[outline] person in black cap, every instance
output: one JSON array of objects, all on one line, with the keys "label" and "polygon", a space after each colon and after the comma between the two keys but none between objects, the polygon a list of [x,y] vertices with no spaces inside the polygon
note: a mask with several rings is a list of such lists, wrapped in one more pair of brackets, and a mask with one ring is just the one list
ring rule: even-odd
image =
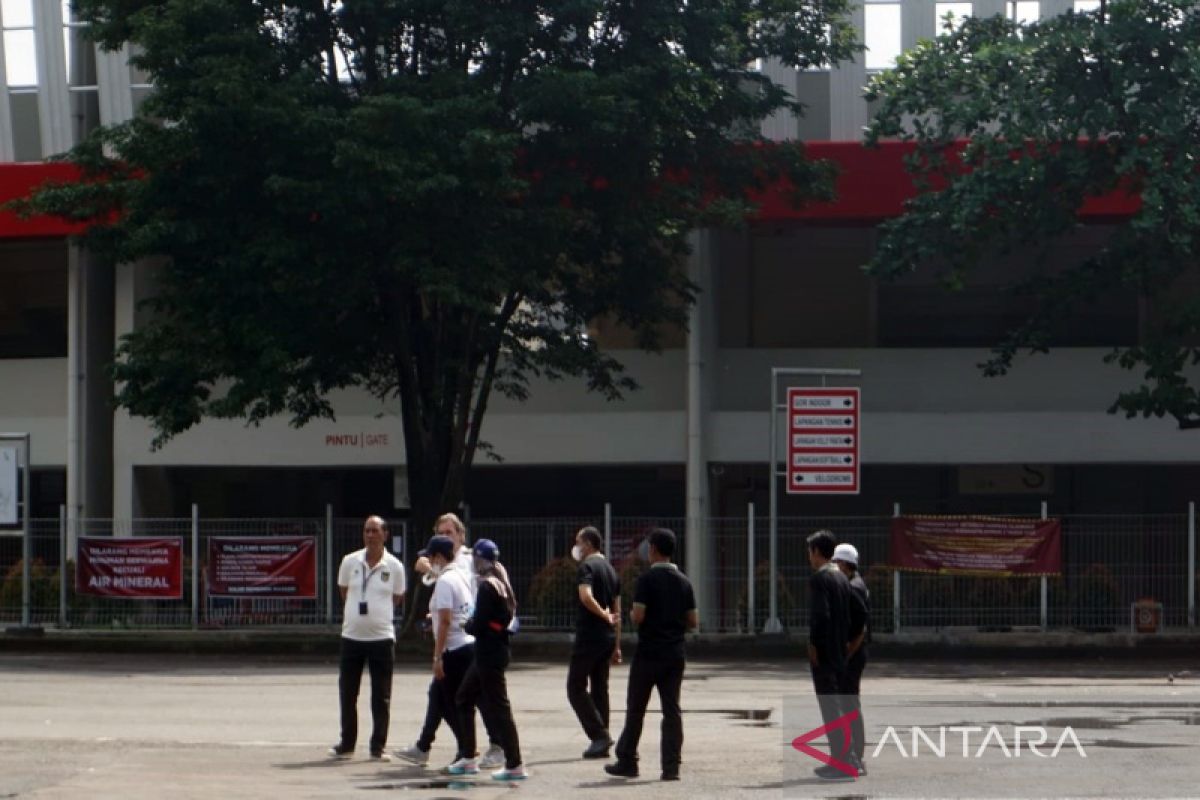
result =
[{"label": "person in black cap", "polygon": [[[437,729],[444,718],[453,730],[457,722],[457,709],[454,703],[454,695],[450,695],[449,706],[442,702],[442,692],[437,680],[430,682],[425,719],[417,740],[412,744],[395,752],[396,757],[423,767],[428,764]],[[477,587],[477,577],[475,573],[471,549],[467,542],[467,527],[455,513],[444,513],[437,518],[434,527],[434,534],[449,538],[454,544],[454,555],[449,566],[460,571],[469,589],[469,596],[473,602]],[[503,766],[504,761],[503,751],[491,729],[487,729],[490,747],[477,762],[479,769]],[[422,576],[422,583],[433,586],[438,577],[431,574],[429,556],[422,550],[414,566],[415,571]]]},{"label": "person in black cap", "polygon": [[[465,723],[473,720],[473,708],[477,705],[492,731],[497,734],[505,756],[505,767],[492,774],[493,779],[503,781],[523,780],[529,776],[521,757],[518,734],[507,692],[505,671],[511,660],[509,641],[511,625],[516,613],[516,600],[506,572],[498,568],[499,548],[489,539],[479,539],[473,547],[474,564],[478,579],[478,587],[473,614],[464,629],[476,638],[474,660],[458,691],[457,702],[463,737],[460,748],[465,754],[474,752],[475,727]],[[449,774],[472,774],[478,772],[478,763],[469,759],[462,763],[457,762],[448,769]]]},{"label": "person in black cap", "polygon": [[683,734],[680,698],[685,665],[684,632],[698,628],[698,615],[693,588],[686,577],[671,560],[675,551],[676,537],[672,531],[658,527],[649,533],[645,557],[650,563],[650,569],[638,578],[629,619],[638,627],[638,643],[630,670],[625,725],[616,746],[616,763],[605,765],[605,771],[613,776],[636,777],[639,773],[637,752],[645,714],[652,691],[657,688],[662,709],[661,758],[662,780],[679,780]]},{"label": "person in black cap", "polygon": [[474,652],[474,638],[462,629],[471,612],[473,601],[470,585],[462,570],[455,568],[456,542],[447,536],[434,535],[420,555],[427,559],[428,569],[426,573],[433,576],[435,583],[429,605],[434,631],[433,661],[432,665],[433,677],[430,693],[430,701],[448,721],[458,743],[458,752],[454,763],[474,758],[474,742],[470,744],[470,751],[464,750],[463,725],[475,726],[473,708],[466,722],[460,720],[456,704],[457,692],[473,660]]}]

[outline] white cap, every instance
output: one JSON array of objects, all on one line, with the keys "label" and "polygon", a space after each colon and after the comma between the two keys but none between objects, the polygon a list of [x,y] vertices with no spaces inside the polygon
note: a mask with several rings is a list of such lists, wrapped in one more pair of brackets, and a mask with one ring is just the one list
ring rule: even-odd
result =
[{"label": "white cap", "polygon": [[833,561],[843,561],[858,567],[858,550],[852,545],[844,543],[836,545],[832,558]]}]

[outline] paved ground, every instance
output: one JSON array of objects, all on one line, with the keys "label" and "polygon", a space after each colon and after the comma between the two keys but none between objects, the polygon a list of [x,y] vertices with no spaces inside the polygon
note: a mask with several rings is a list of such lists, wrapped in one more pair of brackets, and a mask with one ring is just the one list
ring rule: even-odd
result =
[{"label": "paved ground", "polygon": [[[642,749],[643,778],[632,782],[609,780],[598,763],[577,758],[586,743],[564,698],[565,668],[559,664],[520,664],[510,674],[511,692],[531,780],[513,787],[498,786],[486,778],[452,785],[435,770],[366,761],[330,762],[322,756],[337,734],[336,666],[331,659],[282,660],[244,657],[1,653],[0,658],[0,797],[191,798],[376,796],[397,791],[403,797],[603,798],[964,797],[1200,797],[1200,658],[1169,663],[1040,662],[885,662],[872,664],[862,690],[866,704],[869,775],[853,783],[827,784],[810,777],[813,761],[789,747],[790,738],[818,724],[806,674],[795,663],[709,662],[691,664],[684,689],[686,743],[683,780],[676,785],[657,781],[658,712],[650,715]],[[1005,757],[994,741],[979,758],[974,753],[985,734],[974,733],[968,758],[959,758],[960,736],[951,732],[948,758],[904,755],[884,733],[893,724],[907,752],[912,724],[923,726],[935,740],[937,726],[998,725],[1010,748],[1014,722],[1052,726],[1051,748],[1063,728],[1073,725],[1087,758],[1068,745],[1057,758]],[[397,666],[390,744],[396,747],[413,740],[423,712],[426,674],[422,664]],[[451,739],[445,731],[433,748],[438,767],[451,759]],[[623,699],[627,669],[614,672],[614,697]],[[1196,671],[1168,683],[1167,672]],[[364,697],[360,717],[369,718]]]}]

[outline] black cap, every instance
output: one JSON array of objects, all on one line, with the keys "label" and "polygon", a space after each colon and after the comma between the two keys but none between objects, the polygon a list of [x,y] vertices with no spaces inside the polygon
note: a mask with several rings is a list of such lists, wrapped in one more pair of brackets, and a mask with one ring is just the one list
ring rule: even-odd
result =
[{"label": "black cap", "polygon": [[441,555],[450,560],[454,559],[455,548],[453,540],[449,537],[440,535],[435,535],[429,541],[425,548],[419,551],[418,556],[429,557],[435,555]]}]

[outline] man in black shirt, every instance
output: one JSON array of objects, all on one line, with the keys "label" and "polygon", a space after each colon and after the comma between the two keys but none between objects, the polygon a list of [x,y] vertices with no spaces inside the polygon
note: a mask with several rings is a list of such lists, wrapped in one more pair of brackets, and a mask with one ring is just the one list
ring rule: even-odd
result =
[{"label": "man in black shirt", "polygon": [[[847,652],[851,629],[864,623],[861,615],[852,621],[852,602],[849,581],[831,561],[837,541],[829,530],[820,530],[807,538],[808,554],[813,573],[810,579],[810,616],[808,654],[813,682],[824,724],[829,725],[851,710],[843,707],[841,693],[846,686]],[[853,766],[857,758],[850,750],[851,742],[842,728],[831,728],[828,737],[831,753],[835,758],[844,759]],[[814,771],[822,779],[843,779],[851,777],[831,765],[824,765]]]},{"label": "man in black shirt", "polygon": [[603,554],[601,535],[595,527],[587,526],[577,533],[572,555],[579,564],[576,581],[579,601],[575,639],[567,677],[567,692],[569,701],[591,743],[583,753],[584,758],[606,758],[613,743],[609,733],[609,665],[620,663],[620,631],[621,627],[620,584],[616,572]]},{"label": "man in black shirt", "polygon": [[616,746],[617,762],[604,766],[609,775],[635,778],[639,773],[637,751],[646,710],[652,690],[657,688],[662,709],[661,762],[663,780],[678,780],[683,738],[680,694],[685,665],[684,634],[698,627],[698,616],[693,589],[689,581],[671,560],[675,550],[676,538],[673,532],[659,528],[650,532],[648,539],[648,557],[651,567],[637,581],[630,618],[638,628],[638,642],[629,677],[625,726]]},{"label": "man in black shirt", "polygon": [[867,774],[862,762],[865,751],[865,725],[862,715],[860,698],[860,685],[866,662],[866,644],[869,634],[870,592],[858,569],[859,558],[857,548],[847,543],[836,545],[832,560],[849,580],[852,606],[852,626],[849,632],[848,659],[845,680],[841,692],[847,711],[859,711],[851,726],[853,740],[851,748],[858,761],[857,765],[860,775]]}]

